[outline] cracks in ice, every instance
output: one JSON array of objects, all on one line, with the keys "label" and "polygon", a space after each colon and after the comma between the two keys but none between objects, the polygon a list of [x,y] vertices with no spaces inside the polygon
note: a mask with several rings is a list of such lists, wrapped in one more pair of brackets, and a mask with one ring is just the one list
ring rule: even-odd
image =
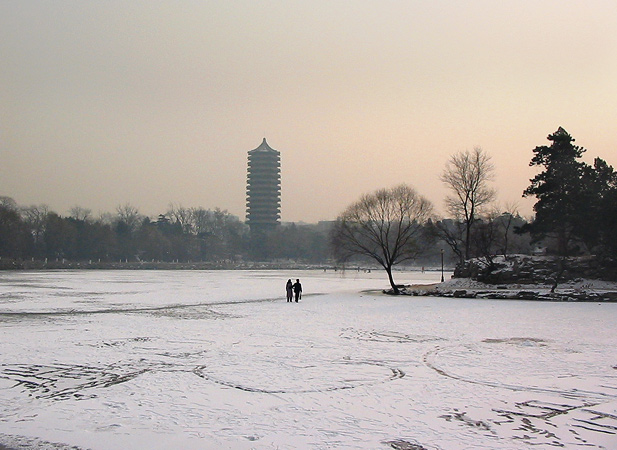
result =
[{"label": "cracks in ice", "polygon": [[141,343],[148,342],[152,340],[152,338],[143,336],[141,337],[136,337],[124,339],[120,339],[101,342],[97,344],[93,344],[93,346],[98,348],[111,347],[121,347],[133,343]]},{"label": "cracks in ice", "polygon": [[411,442],[406,440],[400,439],[395,439],[397,440],[385,441],[384,444],[389,445],[392,449],[397,450],[426,450],[426,448],[419,444]]},{"label": "cracks in ice", "polygon": [[0,441],[4,446],[0,446],[0,448],[30,449],[47,450],[80,450],[79,447],[61,443],[50,442],[35,438],[30,438],[22,436],[12,435],[0,433]]},{"label": "cracks in ice", "polygon": [[234,300],[214,302],[204,302],[189,304],[175,304],[159,306],[154,306],[132,307],[128,308],[122,307],[86,310],[88,309],[53,310],[51,311],[0,311],[0,321],[4,318],[37,318],[77,316],[108,314],[146,313],[157,314],[161,316],[169,316],[181,318],[187,318],[180,313],[174,313],[174,311],[189,311],[201,308],[206,312],[202,316],[188,318],[222,318],[237,317],[232,315],[215,312],[211,308],[215,306],[235,305],[257,303],[267,303],[280,301],[280,297],[270,298],[247,300]]},{"label": "cracks in ice", "polygon": [[[193,373],[203,379],[224,386],[247,392],[274,394],[296,394],[329,392],[356,388],[362,386],[374,385],[399,379],[405,377],[405,372],[399,368],[391,367],[384,362],[367,360],[359,361],[345,359],[331,362],[330,368],[341,366],[347,369],[341,373],[336,381],[331,380],[337,376],[330,374],[327,380],[315,383],[310,388],[302,388],[287,384],[285,387],[271,387],[261,386],[249,377],[245,377],[243,382],[238,382],[228,379],[220,378],[213,374],[208,366],[204,365],[194,368]],[[388,370],[379,376],[373,373],[367,374],[357,373],[363,367],[378,367]],[[318,368],[316,366],[296,367],[297,383],[308,382],[309,376],[303,377],[302,370]],[[246,382],[253,381],[253,386]],[[354,367],[356,370],[347,370]],[[285,384],[282,380],[279,384]],[[276,384],[274,383],[262,383],[266,384]]]},{"label": "cracks in ice", "polygon": [[596,405],[590,405],[582,410],[589,415],[587,419],[581,419],[579,418],[575,419],[577,423],[573,426],[615,435],[617,434],[617,415],[609,414],[604,412],[598,411],[592,407]]},{"label": "cracks in ice", "polygon": [[591,398],[602,401],[617,399],[617,395],[612,395],[602,392],[598,392],[575,389],[566,390],[562,389],[543,388],[539,387],[519,385],[487,380],[469,378],[447,370],[439,366],[435,360],[439,354],[447,349],[446,347],[438,347],[426,353],[423,357],[424,364],[439,374],[446,377],[467,383],[518,391],[555,394],[568,398],[580,399],[581,398],[586,399]]},{"label": "cracks in ice", "polygon": [[[424,363],[439,375],[467,383],[511,390],[521,392],[526,395],[547,399],[559,399],[555,401],[535,399],[508,404],[504,407],[472,412],[455,410],[451,413],[440,417],[449,421],[457,421],[480,432],[485,432],[502,437],[509,433],[511,439],[522,441],[530,445],[541,445],[564,447],[573,442],[587,446],[593,447],[591,434],[597,433],[613,435],[617,435],[617,417],[598,410],[598,405],[614,400],[617,396],[601,392],[587,391],[575,389],[560,389],[518,385],[465,377],[439,366],[436,362],[438,355],[449,348],[438,347],[424,355]],[[523,338],[499,340],[487,340],[483,342],[513,345],[546,345],[545,341]],[[571,424],[566,433],[557,424],[565,420]],[[473,419],[473,415],[481,415],[483,419]],[[560,416],[565,418],[554,421]]]},{"label": "cracks in ice", "polygon": [[[23,392],[34,398],[60,400],[93,398],[97,397],[98,389],[110,387],[133,380],[143,374],[150,372],[179,372],[192,373],[196,362],[204,357],[210,350],[211,341],[193,340],[194,348],[174,351],[157,345],[156,339],[145,335],[120,339],[115,339],[79,344],[100,349],[123,349],[130,346],[132,351],[139,351],[143,356],[135,360],[105,365],[91,365],[60,363],[54,364],[0,364],[0,378],[14,382],[13,388],[21,387]],[[184,346],[189,341],[181,341]],[[175,341],[168,341],[172,345]]]},{"label": "cracks in ice", "polygon": [[207,319],[211,320],[216,319],[227,319],[240,317],[236,315],[216,311],[209,306],[199,305],[200,306],[186,307],[171,307],[163,309],[151,311],[151,314],[157,317],[166,317],[184,320],[198,320]]},{"label": "cracks in ice", "polygon": [[347,339],[354,339],[364,341],[396,343],[420,343],[438,341],[444,341],[442,337],[423,335],[413,335],[392,331],[374,331],[359,330],[352,328],[346,328],[341,331],[340,337]]},{"label": "cracks in ice", "polygon": [[[321,371],[321,366],[295,366],[294,371],[297,377],[295,384],[271,388],[267,387],[268,381],[262,386],[248,384],[255,381],[247,374],[243,374],[241,383],[214,375],[208,365],[175,364],[162,362],[152,362],[142,359],[137,362],[99,366],[63,364],[0,364],[0,378],[14,382],[14,387],[21,387],[23,392],[36,399],[66,400],[71,399],[78,400],[99,397],[100,389],[112,387],[130,381],[146,373],[161,371],[192,373],[205,380],[224,386],[248,392],[275,394],[325,392],[357,388],[391,381],[405,377],[404,371],[380,361],[363,360],[357,361],[344,359],[330,363],[330,368],[339,368],[322,380],[307,381],[316,370]],[[119,346],[126,345],[131,342],[147,342],[151,339],[143,336],[129,339],[105,342],[100,345]],[[164,356],[183,359],[203,356],[205,350],[197,352],[169,353]],[[305,382],[311,386],[307,388],[297,387]],[[308,378],[301,375],[308,371]],[[384,371],[375,370],[376,367]]]},{"label": "cracks in ice", "polygon": [[[574,443],[590,447],[605,448],[596,446],[589,441],[589,432],[613,435],[617,435],[617,417],[589,409],[594,405],[588,402],[555,403],[536,400],[517,402],[505,408],[495,409],[485,412],[483,421],[471,417],[482,413],[455,410],[451,413],[440,417],[450,422],[456,421],[479,432],[486,432],[502,438],[508,433],[511,440],[522,441],[529,445],[544,445],[562,448]],[[554,420],[559,416],[566,416],[566,420],[571,424],[571,428],[567,431],[557,426]],[[578,433],[575,428],[581,429]]]},{"label": "cracks in ice", "polygon": [[129,381],[152,369],[144,368],[139,369],[123,367],[119,365],[111,365],[98,367],[92,366],[61,364],[50,365],[2,364],[0,368],[0,378],[11,380],[18,386],[22,386],[29,395],[39,399],[57,399],[61,400],[70,398],[79,399],[96,397],[95,393],[89,394],[83,392],[93,388],[106,388]]},{"label": "cracks in ice", "polygon": [[468,416],[466,412],[461,412],[455,409],[453,413],[440,416],[444,419],[448,421],[456,420],[470,427],[490,432],[494,434],[496,433],[490,428],[492,427],[488,423],[481,420],[476,420],[472,419]]},{"label": "cracks in ice", "polygon": [[519,346],[524,347],[546,347],[549,342],[543,339],[535,338],[531,338],[527,337],[525,338],[513,337],[515,338],[493,339],[487,338],[482,341],[483,343],[494,344],[506,344]]}]

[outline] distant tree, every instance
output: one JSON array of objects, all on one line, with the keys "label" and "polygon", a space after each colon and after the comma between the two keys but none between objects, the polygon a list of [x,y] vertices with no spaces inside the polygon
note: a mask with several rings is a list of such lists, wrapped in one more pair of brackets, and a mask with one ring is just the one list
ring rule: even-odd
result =
[{"label": "distant tree", "polygon": [[[185,228],[179,220],[171,221],[166,214],[159,214],[156,222],[152,222],[164,235],[168,236],[172,236],[174,235],[179,236],[185,233]],[[143,224],[150,224],[150,221],[147,222],[144,220]]]},{"label": "distant tree", "polygon": [[91,209],[85,208],[78,206],[73,206],[69,211],[69,217],[70,217],[78,221],[88,221],[91,219],[91,215],[92,213]]},{"label": "distant tree", "polygon": [[498,229],[500,246],[499,252],[506,258],[509,253],[509,246],[514,229],[517,224],[517,218],[520,218],[517,203],[512,202],[505,205],[505,207],[501,209],[502,212],[497,221],[496,219]]},{"label": "distant tree", "polygon": [[[471,234],[473,226],[483,209],[494,200],[496,193],[489,185],[493,177],[494,168],[489,155],[477,146],[471,151],[460,152],[452,156],[448,162],[440,178],[449,190],[450,194],[446,199],[446,207],[451,216],[463,224],[461,236],[457,239],[462,243],[464,251],[459,252],[453,248],[454,251],[466,259],[471,258]],[[454,236],[450,236],[451,241]],[[450,228],[449,232],[454,231]]]},{"label": "distant tree", "polygon": [[122,259],[129,259],[134,257],[137,252],[134,233],[131,228],[122,220],[118,220],[113,227],[117,245],[115,255],[116,256]]},{"label": "distant tree", "polygon": [[364,195],[361,199],[348,207],[338,218],[331,232],[331,243],[334,253],[338,260],[344,261],[354,255],[360,255],[374,260],[386,271],[393,293],[398,294],[399,290],[394,281],[392,271],[395,265],[414,259],[424,251],[426,243],[423,235],[424,225],[431,217],[433,209],[431,202],[418,194],[413,188],[406,185],[401,185],[390,189],[381,189],[371,194]]},{"label": "distant tree", "polygon": [[461,221],[453,219],[443,219],[434,223],[432,229],[434,236],[441,240],[448,246],[449,246],[453,253],[457,258],[459,262],[463,262],[465,259],[465,250],[466,246],[465,237],[465,223]]},{"label": "distant tree", "polygon": [[190,233],[193,231],[192,226],[192,209],[184,207],[180,204],[171,203],[165,216],[170,218],[171,221],[180,225],[181,228],[184,233]]},{"label": "distant tree", "polygon": [[528,253],[531,251],[529,245],[525,245],[525,237],[516,235],[515,228],[523,226],[526,222],[519,216],[516,204],[511,203],[503,207],[495,206],[484,214],[478,221],[477,228],[472,231],[473,250],[475,255],[484,257],[490,265],[494,255],[502,255],[507,258],[513,246],[517,252]]},{"label": "distant tree", "polygon": [[[111,225],[100,221],[94,221],[93,223],[85,222],[85,225],[87,229],[87,239],[83,246],[88,249],[87,258],[90,259],[98,259],[106,261],[116,257],[117,242],[116,235],[113,230]],[[84,260],[86,256],[84,253]]]},{"label": "distant tree", "polygon": [[576,231],[586,246],[591,252],[601,256],[617,256],[615,240],[617,236],[615,228],[617,224],[617,172],[601,158],[595,158],[593,166],[584,164],[581,182],[582,190],[580,206],[580,217]]},{"label": "distant tree", "polygon": [[599,212],[597,219],[600,225],[599,235],[600,253],[605,256],[617,258],[617,187],[605,193],[599,201]]},{"label": "distant tree", "polygon": [[77,231],[74,223],[63,218],[54,212],[50,212],[47,216],[45,227],[44,239],[45,249],[45,256],[52,258],[61,258],[74,259],[76,256]]},{"label": "distant tree", "polygon": [[0,257],[4,256],[12,258],[22,258],[32,250],[32,237],[27,226],[20,216],[17,205],[13,199],[9,197],[0,197]]},{"label": "distant tree", "polygon": [[[71,225],[75,232],[74,252],[69,256],[73,259],[80,260],[90,260],[94,259],[107,260],[114,255],[115,245],[115,236],[110,225],[96,220],[91,219],[87,213],[88,210],[78,212],[73,210],[70,217],[63,219]],[[82,220],[75,217],[82,217]]]},{"label": "distant tree", "polygon": [[0,196],[0,207],[4,208],[5,210],[9,210],[18,211],[18,207],[16,202],[12,197],[4,196]]},{"label": "distant tree", "polygon": [[147,260],[170,261],[176,259],[176,255],[170,241],[167,236],[168,233],[169,221],[162,213],[156,222],[152,222],[149,218],[144,218],[141,225],[135,234],[135,237],[136,253],[141,260]]},{"label": "distant tree", "polygon": [[529,165],[540,167],[544,170],[530,180],[531,184],[523,193],[524,197],[535,196],[537,200],[534,206],[535,220],[526,228],[536,240],[551,236],[556,240],[557,254],[564,257],[570,255],[574,249],[572,244],[578,241],[581,235],[583,210],[587,208],[585,188],[582,181],[586,165],[579,160],[586,149],[573,144],[574,140],[563,128],[559,127],[557,131],[546,138],[551,142],[551,146],[538,146],[533,151],[534,155]]},{"label": "distant tree", "polygon": [[201,242],[201,250],[203,258],[209,260],[234,259],[237,254],[241,253],[243,237],[246,231],[243,223],[241,223],[237,216],[232,215],[228,211],[217,208],[213,210],[206,210],[202,208],[193,208],[191,212],[192,227],[195,231]]},{"label": "distant tree", "polygon": [[118,206],[116,210],[117,214],[117,218],[119,222],[123,222],[126,226],[130,232],[134,232],[138,229],[144,218],[139,212],[138,208],[135,207],[129,203]]},{"label": "distant tree", "polygon": [[103,213],[99,213],[99,215],[96,221],[102,224],[108,225],[113,227],[117,221],[116,215],[113,214],[109,212],[101,212]]},{"label": "distant tree", "polygon": [[267,236],[267,247],[271,249],[273,259],[283,259],[313,263],[323,262],[327,261],[329,257],[328,238],[329,234],[327,230],[321,230],[315,225],[298,224],[294,223],[288,225],[286,224],[276,228],[272,233]]},{"label": "distant tree", "polygon": [[25,222],[29,228],[32,235],[34,248],[35,256],[42,256],[45,252],[44,238],[48,215],[50,211],[48,206],[44,204],[39,205],[33,205],[29,207],[22,208],[21,213]]},{"label": "distant tree", "polygon": [[471,246],[473,248],[474,254],[483,259],[488,266],[493,267],[493,259],[496,253],[496,248],[499,237],[497,221],[498,216],[491,214],[487,214],[482,219],[478,219],[470,236]]}]

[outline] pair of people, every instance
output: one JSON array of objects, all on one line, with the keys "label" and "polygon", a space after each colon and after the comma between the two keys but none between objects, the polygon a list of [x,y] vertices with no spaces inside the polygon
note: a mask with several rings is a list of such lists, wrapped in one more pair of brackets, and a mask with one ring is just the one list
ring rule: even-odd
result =
[{"label": "pair of people", "polygon": [[296,279],[296,283],[292,283],[291,279],[288,279],[286,284],[287,302],[293,302],[294,297],[295,295],[295,302],[298,302],[301,297],[302,287],[299,279]]}]

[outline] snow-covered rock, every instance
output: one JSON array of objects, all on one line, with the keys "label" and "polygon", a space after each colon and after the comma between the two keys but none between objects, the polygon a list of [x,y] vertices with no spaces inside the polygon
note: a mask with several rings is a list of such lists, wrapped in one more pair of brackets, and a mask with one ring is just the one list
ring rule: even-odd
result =
[{"label": "snow-covered rock", "polygon": [[490,261],[486,258],[475,258],[458,265],[454,272],[454,278],[469,278],[489,284],[553,284],[559,273],[560,281],[567,281],[579,279],[592,279],[617,281],[617,266],[614,261],[602,261],[594,256],[582,257],[574,257],[562,259],[551,256],[509,255],[508,257],[500,256],[493,257]]}]

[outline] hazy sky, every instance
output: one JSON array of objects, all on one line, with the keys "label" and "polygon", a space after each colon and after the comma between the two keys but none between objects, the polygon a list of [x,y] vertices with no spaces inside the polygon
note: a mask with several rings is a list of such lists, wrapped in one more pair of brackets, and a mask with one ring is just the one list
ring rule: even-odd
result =
[{"label": "hazy sky", "polygon": [[598,156],[617,167],[617,3],[613,0],[361,1],[61,1],[0,1],[0,194],[12,197],[21,205],[45,203],[61,215],[77,205],[99,212],[113,212],[119,204],[131,203],[147,216],[165,212],[171,202],[185,206],[220,207],[244,219],[247,154],[265,138],[282,155],[282,220],[313,222],[332,219],[363,193],[404,182],[413,185],[442,211],[445,190],[438,178],[451,154],[479,146],[493,156],[500,202],[518,201],[524,214],[530,214],[533,202],[520,197],[535,171],[528,166],[534,146],[547,144],[546,136],[562,126],[586,149],[586,162]]}]

